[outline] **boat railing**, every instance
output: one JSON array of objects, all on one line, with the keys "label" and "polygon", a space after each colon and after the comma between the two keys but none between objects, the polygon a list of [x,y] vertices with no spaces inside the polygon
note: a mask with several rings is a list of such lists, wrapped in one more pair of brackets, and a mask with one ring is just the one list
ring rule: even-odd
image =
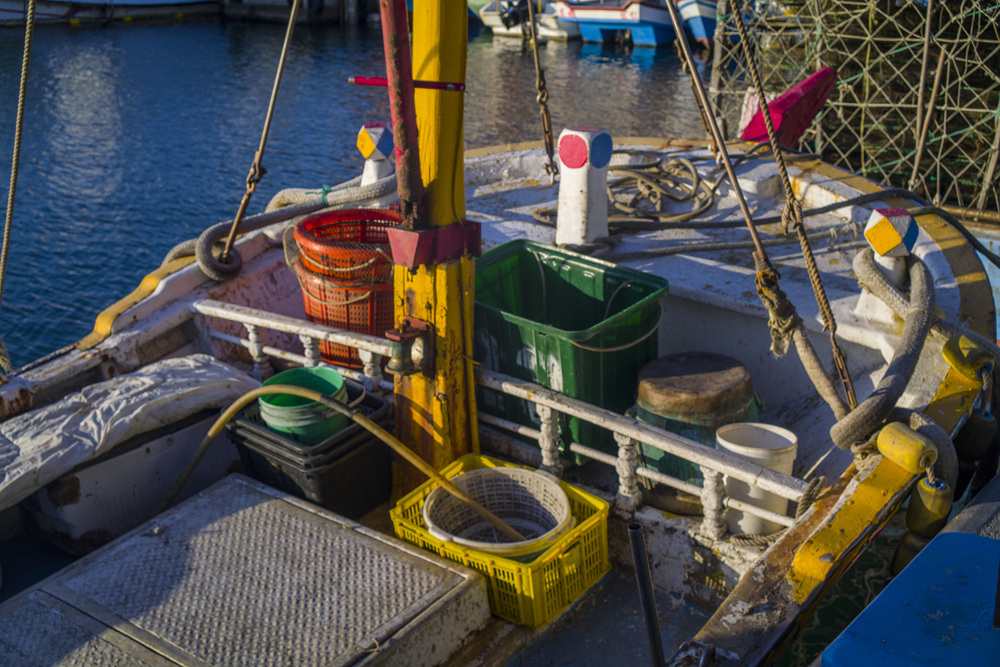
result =
[{"label": "boat railing", "polygon": [[[619,478],[616,506],[632,511],[641,505],[640,476],[700,498],[704,514],[701,532],[714,539],[721,538],[726,532],[725,509],[730,508],[788,527],[795,519],[725,495],[723,476],[741,481],[751,486],[796,502],[804,497],[808,484],[803,480],[780,473],[723,450],[717,450],[679,435],[643,423],[637,420],[570,397],[542,386],[479,367],[475,369],[475,384],[533,403],[541,419],[540,427],[536,429],[485,414],[479,416],[481,423],[538,440],[541,453],[541,468],[559,474],[561,470],[557,421],[561,413],[611,431],[618,447],[617,456],[579,443],[569,443],[569,451],[615,468]],[[338,367],[345,375],[361,382],[370,389],[392,390],[393,384],[382,376],[381,359],[392,355],[392,344],[384,338],[351,332],[257,309],[205,299],[192,304],[193,311],[202,315],[241,324],[247,331],[247,339],[210,329],[210,337],[248,348],[254,363],[254,375],[261,380],[265,374],[269,356],[308,366],[323,364],[318,351],[319,341],[325,341],[356,348],[365,368],[360,372]],[[704,483],[700,486],[642,466],[639,454],[640,443],[663,451],[700,466]],[[303,344],[304,355],[261,344],[261,328],[297,335]]]},{"label": "boat railing", "polygon": [[[357,350],[363,366],[361,371],[337,367],[346,376],[360,382],[369,390],[378,389],[392,392],[393,384],[382,375],[382,358],[391,356],[392,344],[385,338],[353,332],[244,306],[240,306],[209,299],[202,299],[192,303],[192,309],[195,313],[241,324],[247,330],[247,338],[241,338],[209,328],[208,333],[212,338],[247,348],[254,363],[251,375],[261,381],[267,373],[268,357],[277,358],[307,366],[315,366],[322,363],[318,345],[321,341],[347,346]],[[299,354],[262,344],[261,328],[298,336],[303,346],[304,354]]]}]

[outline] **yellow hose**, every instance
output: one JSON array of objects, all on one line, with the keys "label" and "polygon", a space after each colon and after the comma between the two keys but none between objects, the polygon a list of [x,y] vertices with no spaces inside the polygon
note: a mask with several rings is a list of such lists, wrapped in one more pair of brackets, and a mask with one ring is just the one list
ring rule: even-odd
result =
[{"label": "yellow hose", "polygon": [[360,413],[317,391],[292,385],[269,385],[254,389],[241,396],[222,413],[212,426],[196,452],[155,513],[162,513],[170,506],[195,469],[212,441],[220,434],[227,423],[250,402],[262,396],[276,394],[288,394],[319,402],[350,418],[388,445],[397,453],[451,494],[466,504],[484,519],[514,541],[523,541],[527,539],[473,499],[423,460],[392,435]]}]

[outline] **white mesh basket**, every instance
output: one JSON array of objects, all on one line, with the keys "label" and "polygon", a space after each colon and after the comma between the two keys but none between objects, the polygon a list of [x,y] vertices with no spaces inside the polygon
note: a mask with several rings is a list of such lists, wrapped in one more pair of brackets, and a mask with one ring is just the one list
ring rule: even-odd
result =
[{"label": "white mesh basket", "polygon": [[428,532],[437,539],[456,543],[472,549],[508,556],[522,555],[543,550],[554,544],[573,523],[568,500],[557,479],[550,474],[521,468],[504,468],[478,469],[459,475],[450,480],[475,500],[525,537],[526,541],[514,542],[486,521],[467,505],[440,487],[434,489],[428,496],[422,508],[422,513]]}]

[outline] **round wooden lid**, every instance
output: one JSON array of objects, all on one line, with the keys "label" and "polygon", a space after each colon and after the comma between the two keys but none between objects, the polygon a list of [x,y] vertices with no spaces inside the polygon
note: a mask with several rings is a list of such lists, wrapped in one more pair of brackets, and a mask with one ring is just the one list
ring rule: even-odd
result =
[{"label": "round wooden lid", "polygon": [[680,414],[710,415],[716,413],[723,415],[744,408],[754,395],[750,375],[745,365],[738,360],[724,355],[708,352],[686,352],[658,358],[644,366],[639,374],[638,403],[645,410],[664,417]]}]

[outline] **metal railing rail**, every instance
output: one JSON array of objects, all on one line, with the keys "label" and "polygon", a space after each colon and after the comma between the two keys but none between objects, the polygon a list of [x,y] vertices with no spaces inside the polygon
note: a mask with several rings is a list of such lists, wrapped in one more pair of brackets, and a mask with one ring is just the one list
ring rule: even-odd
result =
[{"label": "metal railing rail", "polygon": [[643,423],[631,418],[568,397],[536,384],[518,380],[486,369],[476,368],[475,375],[477,384],[518,398],[522,398],[580,419],[641,442],[780,496],[796,501],[801,498],[807,486],[805,481],[774,471],[722,450],[717,450],[678,435]]},{"label": "metal railing rail", "polygon": [[[794,521],[790,517],[724,496],[721,489],[721,476],[725,475],[795,502],[801,501],[807,487],[805,481],[772,470],[728,452],[711,448],[692,440],[567,396],[542,386],[476,367],[475,378],[477,385],[534,403],[542,421],[541,431],[482,413],[479,417],[482,423],[538,440],[542,451],[542,467],[558,472],[560,467],[555,427],[557,414],[562,413],[606,429],[614,435],[619,447],[618,456],[576,443],[568,444],[571,451],[616,468],[619,474],[619,505],[636,508],[639,497],[636,479],[643,477],[702,498],[703,507],[730,507],[788,527]],[[381,377],[381,357],[391,355],[391,346],[385,339],[343,330],[261,310],[205,299],[192,303],[192,310],[202,315],[238,323],[247,328],[248,338],[244,339],[209,329],[211,337],[248,348],[255,363],[255,374],[261,379],[267,355],[312,367],[319,364],[318,341],[326,341],[357,348],[365,367],[363,373],[337,368],[369,385],[391,390],[392,384]],[[706,483],[701,487],[639,465],[638,446],[640,442],[701,466]],[[260,327],[299,336],[306,351],[303,355],[260,344]],[[722,535],[721,515],[706,511],[706,523],[712,513],[710,534]]]}]

